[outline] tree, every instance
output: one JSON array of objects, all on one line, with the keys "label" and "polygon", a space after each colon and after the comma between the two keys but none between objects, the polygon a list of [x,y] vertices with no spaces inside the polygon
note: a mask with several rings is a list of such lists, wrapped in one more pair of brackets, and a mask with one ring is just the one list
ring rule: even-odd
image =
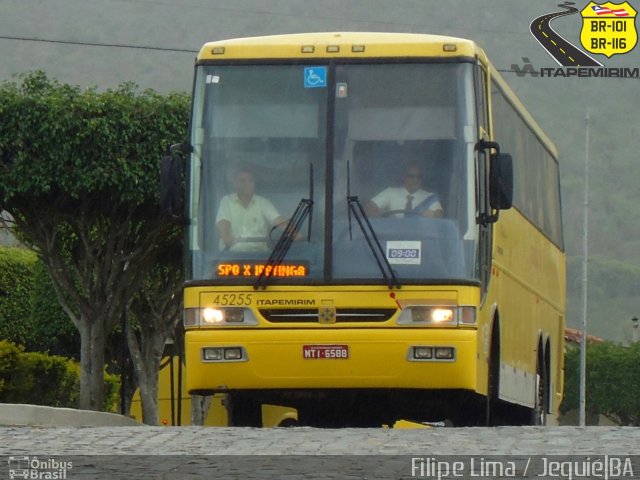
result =
[{"label": "tree", "polygon": [[81,351],[80,408],[100,409],[104,399],[105,342],[114,325],[119,321],[167,242],[173,241],[180,226],[158,213],[159,160],[171,141],[184,138],[188,121],[188,96],[176,93],[163,96],[151,91],[138,92],[131,83],[103,92],[66,85],[48,79],[44,73],[36,72],[22,77],[20,82],[6,82],[0,88],[0,207],[12,215],[22,240],[36,250],[52,280],[53,288],[62,307],[80,333]]},{"label": "tree", "polygon": [[177,235],[173,243],[169,243],[156,264],[149,273],[131,304],[126,316],[126,337],[140,391],[143,420],[145,424],[158,425],[158,373],[164,351],[166,339],[172,336],[182,313],[181,291],[183,278],[182,274],[181,235]]},{"label": "tree", "polygon": [[[614,344],[609,342],[587,344],[586,393],[586,407],[589,415],[603,415],[615,423],[622,425],[640,426],[640,371],[638,367],[640,363],[640,343],[635,343],[628,347]],[[580,352],[579,348],[572,347],[567,351],[565,365],[565,385],[564,400],[561,406],[561,411],[566,412],[573,409],[578,408],[579,396],[579,360]]]}]

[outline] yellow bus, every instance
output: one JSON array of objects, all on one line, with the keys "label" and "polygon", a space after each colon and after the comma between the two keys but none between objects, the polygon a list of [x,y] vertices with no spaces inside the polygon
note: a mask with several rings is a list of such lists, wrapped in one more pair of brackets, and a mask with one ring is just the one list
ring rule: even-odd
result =
[{"label": "yellow bus", "polygon": [[[565,272],[557,155],[554,147],[474,41],[442,36],[394,33],[310,33],[234,39],[204,44],[197,57],[187,167],[187,261],[184,303],[186,390],[194,394],[227,394],[230,424],[259,426],[262,403],[295,407],[301,426],[377,426],[401,419],[420,422],[449,421],[456,425],[546,423],[548,415],[556,413],[562,397]],[[403,188],[414,198],[405,202]]]}]

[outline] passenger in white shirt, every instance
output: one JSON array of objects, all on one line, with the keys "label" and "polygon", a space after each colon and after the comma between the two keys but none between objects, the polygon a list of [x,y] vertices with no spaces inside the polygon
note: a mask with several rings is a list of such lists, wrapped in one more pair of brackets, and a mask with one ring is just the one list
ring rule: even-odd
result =
[{"label": "passenger in white shirt", "polygon": [[365,211],[370,217],[387,216],[400,217],[421,216],[433,218],[443,217],[444,212],[437,194],[429,192],[421,188],[423,175],[420,166],[416,164],[409,164],[404,174],[402,187],[389,187],[376,195],[365,205]]},{"label": "passenger in white shirt", "polygon": [[266,239],[273,227],[283,225],[286,221],[279,213],[270,200],[255,194],[255,181],[251,172],[245,169],[237,172],[234,178],[235,193],[229,194],[222,198],[216,217],[216,225],[220,238],[220,248],[225,250],[242,251],[268,251]]}]

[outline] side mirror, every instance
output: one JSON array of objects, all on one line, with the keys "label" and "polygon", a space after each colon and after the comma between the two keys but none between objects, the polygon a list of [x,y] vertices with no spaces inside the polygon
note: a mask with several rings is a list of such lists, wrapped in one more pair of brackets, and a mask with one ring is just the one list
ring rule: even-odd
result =
[{"label": "side mirror", "polygon": [[170,153],[162,157],[161,163],[160,182],[160,206],[161,214],[167,216],[183,216],[183,191],[182,187],[183,181],[183,170],[182,165],[183,159],[181,151],[181,145],[175,145],[170,148]]},{"label": "side mirror", "polygon": [[489,194],[490,205],[493,209],[500,210],[511,209],[513,200],[513,163],[511,154],[499,153],[492,157],[490,175],[490,196]]}]

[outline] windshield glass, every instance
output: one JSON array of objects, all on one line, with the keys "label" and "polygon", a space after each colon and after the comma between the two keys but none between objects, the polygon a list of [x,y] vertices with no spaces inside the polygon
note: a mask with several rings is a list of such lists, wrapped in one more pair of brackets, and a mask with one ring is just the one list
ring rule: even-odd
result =
[{"label": "windshield glass", "polygon": [[[400,283],[475,279],[477,242],[474,151],[476,136],[472,65],[464,63],[347,64],[328,65],[202,65],[197,68],[191,135],[192,153],[189,168],[188,280],[211,280],[218,283],[255,284],[266,269],[270,273],[268,283],[342,282],[388,283],[389,275]],[[299,229],[287,229],[287,223],[293,216]],[[289,238],[275,247],[284,231]],[[377,256],[371,242],[381,244]],[[370,221],[371,230],[360,227]]]},{"label": "windshield glass", "polygon": [[[300,66],[213,66],[199,67],[196,79],[191,143],[194,149],[190,166],[189,241],[191,279],[220,279],[249,282],[258,278],[265,268],[270,254],[302,199],[309,200],[311,189],[320,195],[324,191],[325,139],[327,88],[305,88]],[[306,215],[281,265],[270,274],[274,279],[317,278],[323,275],[323,228],[324,216],[322,203],[317,198],[311,215]],[[310,217],[313,221],[310,242],[308,234]]]},{"label": "windshield glass", "polygon": [[472,69],[470,64],[389,64],[383,65],[348,65],[337,67],[336,76],[334,195],[333,274],[335,278],[380,278],[381,270],[366,234],[354,219],[354,211],[348,207],[347,196],[356,197],[364,210],[387,262],[400,281],[474,278],[476,243],[473,152],[476,136],[473,102]]}]

